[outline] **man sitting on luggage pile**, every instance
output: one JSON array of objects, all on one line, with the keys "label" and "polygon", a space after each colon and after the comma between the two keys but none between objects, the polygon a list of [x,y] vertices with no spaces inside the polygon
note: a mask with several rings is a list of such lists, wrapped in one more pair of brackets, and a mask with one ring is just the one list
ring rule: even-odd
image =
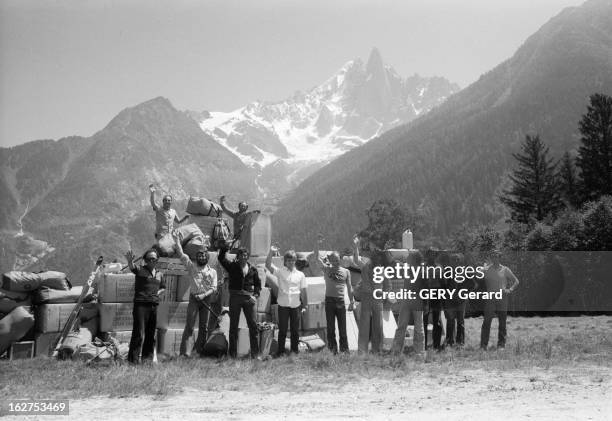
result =
[{"label": "man sitting on luggage pile", "polygon": [[193,334],[195,320],[199,315],[198,334],[194,349],[200,354],[207,340],[209,312],[208,308],[217,290],[217,271],[208,265],[209,256],[208,251],[204,249],[197,251],[195,264],[191,260],[183,251],[177,231],[173,231],[172,235],[175,242],[175,249],[177,254],[187,269],[190,282],[189,291],[189,301],[187,309],[186,322],[182,337],[180,348],[180,356],[188,356],[191,351],[187,349],[187,344],[190,338]]},{"label": "man sitting on luggage pile", "polygon": [[258,333],[256,319],[256,314],[257,298],[259,297],[261,289],[261,282],[256,267],[252,265],[248,262],[249,254],[248,250],[242,247],[237,250],[235,262],[231,262],[227,259],[226,255],[228,251],[228,244],[224,242],[221,246],[218,258],[220,263],[228,273],[230,298],[229,305],[230,320],[229,339],[229,356],[233,358],[237,357],[237,346],[238,328],[241,309],[244,313],[249,330],[251,358],[259,358],[259,352]]},{"label": "man sitting on luggage pile", "polygon": [[150,203],[156,215],[156,225],[155,238],[158,239],[164,235],[172,232],[174,228],[174,223],[180,224],[189,218],[189,215],[185,215],[183,218],[179,218],[176,210],[172,209],[171,207],[173,199],[171,195],[165,195],[162,199],[162,206],[160,207],[155,200],[155,194],[156,190],[154,185],[152,183],[149,187],[150,193]]}]

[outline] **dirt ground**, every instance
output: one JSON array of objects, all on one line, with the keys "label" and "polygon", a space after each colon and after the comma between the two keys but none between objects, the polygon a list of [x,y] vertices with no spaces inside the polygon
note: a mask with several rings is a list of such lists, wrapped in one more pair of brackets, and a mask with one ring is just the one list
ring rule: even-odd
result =
[{"label": "dirt ground", "polygon": [[[478,340],[479,319],[467,321],[470,345],[466,351],[448,350],[430,354],[427,362],[418,362],[409,356],[399,360],[384,358],[360,359],[354,355],[338,359],[330,354],[303,354],[296,361],[240,362],[224,362],[217,364],[201,360],[160,364],[157,370],[147,369],[143,372],[123,367],[113,372],[117,387],[127,384],[142,385],[126,379],[140,373],[166,375],[179,378],[180,383],[163,394],[123,391],[114,394],[70,399],[70,415],[59,419],[82,420],[199,420],[203,419],[246,420],[306,419],[311,420],[343,419],[446,420],[612,420],[612,370],[610,346],[612,335],[612,317],[601,317],[511,319],[509,326],[509,346],[504,351],[490,350],[484,353],[473,349]],[[90,376],[89,381],[100,382],[101,372],[89,370],[80,373]],[[43,392],[51,386],[47,383],[29,386],[27,390]],[[22,396],[26,394],[15,385],[10,389]],[[58,363],[54,378],[64,375]],[[217,373],[208,381],[205,373]],[[523,336],[520,349],[516,341]],[[83,387],[88,384],[83,376]]]},{"label": "dirt ground", "polygon": [[178,394],[164,399],[153,397],[125,398],[95,398],[70,401],[70,419],[113,420],[175,419],[182,420],[216,419],[237,420],[313,419],[387,419],[452,420],[456,419],[485,420],[497,419],[562,420],[612,420],[612,370],[596,366],[586,367],[560,369],[534,369],[528,372],[523,371],[487,372],[483,370],[462,371],[457,374],[431,376],[424,373],[412,378],[409,383],[399,379],[365,380],[337,387],[312,385],[312,391],[295,394],[289,390],[267,389],[203,391],[189,388]]}]

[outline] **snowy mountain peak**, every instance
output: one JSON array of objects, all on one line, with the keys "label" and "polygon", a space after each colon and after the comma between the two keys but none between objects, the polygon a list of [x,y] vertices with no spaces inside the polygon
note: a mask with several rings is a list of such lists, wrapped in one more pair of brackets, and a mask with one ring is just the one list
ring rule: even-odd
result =
[{"label": "snowy mountain peak", "polygon": [[320,85],[308,91],[298,91],[283,101],[273,102],[255,101],[231,112],[189,113],[197,119],[202,129],[248,164],[262,169],[281,159],[288,165],[274,165],[275,170],[281,168],[292,173],[283,175],[297,183],[310,172],[304,168],[321,165],[393,127],[408,122],[437,105],[459,89],[457,85],[442,78],[426,78],[415,75],[405,79],[401,78],[391,66],[385,65],[379,50],[373,47],[366,64],[359,58],[347,62],[332,76]]}]

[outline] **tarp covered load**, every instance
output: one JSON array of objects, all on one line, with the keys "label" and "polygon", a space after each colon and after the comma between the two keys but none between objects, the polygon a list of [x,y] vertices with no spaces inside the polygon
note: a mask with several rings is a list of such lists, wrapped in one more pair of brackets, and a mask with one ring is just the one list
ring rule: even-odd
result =
[{"label": "tarp covered load", "polygon": [[43,286],[54,289],[63,290],[69,290],[71,286],[64,272],[48,271],[37,273],[18,271],[9,271],[11,272],[4,273],[2,279],[2,289],[15,292],[28,292],[33,291]]},{"label": "tarp covered load", "polygon": [[12,343],[17,341],[24,337],[27,333],[34,325],[34,315],[29,311],[29,307],[19,306],[12,310],[10,313],[0,320],[0,354],[1,354],[10,347]]},{"label": "tarp covered load", "polygon": [[7,291],[0,288],[0,313],[4,314],[8,314],[15,308],[19,306],[27,306],[31,305],[30,295],[28,293],[24,292]]}]

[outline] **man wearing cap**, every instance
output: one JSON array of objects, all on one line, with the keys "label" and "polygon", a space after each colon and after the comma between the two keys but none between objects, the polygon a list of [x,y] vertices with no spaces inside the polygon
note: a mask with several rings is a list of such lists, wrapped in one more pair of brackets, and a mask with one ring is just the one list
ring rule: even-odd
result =
[{"label": "man wearing cap", "polygon": [[165,195],[162,200],[162,206],[160,207],[155,201],[155,194],[156,190],[153,184],[149,185],[150,193],[150,203],[156,215],[156,225],[155,238],[158,239],[164,235],[172,232],[174,228],[174,223],[180,224],[190,217],[186,215],[179,220],[177,212],[173,209],[171,207],[173,199],[171,195]]},{"label": "man wearing cap", "polygon": [[502,290],[503,295],[501,300],[493,299],[487,299],[485,304],[483,324],[481,330],[481,348],[485,350],[487,349],[490,333],[490,329],[493,317],[497,314],[498,320],[498,349],[504,349],[507,335],[506,325],[508,302],[508,296],[517,288],[519,281],[509,268],[500,264],[501,254],[500,250],[493,250],[491,254],[492,264],[485,266],[485,271],[484,278],[486,286],[488,292],[496,292]]},{"label": "man wearing cap", "polygon": [[217,274],[215,269],[211,268],[208,264],[209,256],[208,251],[204,249],[197,251],[196,255],[195,264],[183,251],[177,231],[173,231],[172,235],[175,242],[175,248],[178,255],[188,272],[190,282],[189,291],[189,301],[187,309],[186,322],[182,337],[180,348],[180,355],[188,357],[191,350],[186,349],[189,339],[193,334],[194,326],[196,317],[199,317],[198,328],[198,334],[195,345],[196,352],[201,352],[206,341],[208,332],[209,307],[212,298],[217,289]]}]

